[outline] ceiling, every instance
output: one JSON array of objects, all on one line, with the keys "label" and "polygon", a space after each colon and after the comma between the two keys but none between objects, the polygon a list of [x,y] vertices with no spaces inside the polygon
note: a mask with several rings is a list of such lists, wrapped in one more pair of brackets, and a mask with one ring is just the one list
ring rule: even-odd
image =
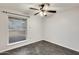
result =
[{"label": "ceiling", "polygon": [[[1,3],[0,6],[0,8],[10,9],[20,11],[27,14],[32,14],[36,12],[37,11],[33,11],[28,8],[31,7],[40,8],[38,7],[39,3]],[[51,3],[49,7],[49,9],[53,10],[62,11],[67,9],[79,7],[79,3]]]}]

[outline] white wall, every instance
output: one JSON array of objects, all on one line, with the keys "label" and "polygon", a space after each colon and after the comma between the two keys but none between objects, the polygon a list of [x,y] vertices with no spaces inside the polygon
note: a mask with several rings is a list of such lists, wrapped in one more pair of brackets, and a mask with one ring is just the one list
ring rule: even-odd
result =
[{"label": "white wall", "polygon": [[28,19],[28,30],[27,28],[28,33],[27,38],[30,39],[38,41],[42,40],[42,34],[41,36],[42,32],[42,25],[41,18],[40,17],[32,16]]},{"label": "white wall", "polygon": [[79,8],[74,8],[76,9],[73,8],[68,10],[67,10],[59,12],[58,12],[51,17],[46,19],[45,24],[45,33],[44,31],[45,35],[45,39],[50,42],[60,45],[64,47],[66,47],[74,50],[79,51]]},{"label": "white wall", "polygon": [[[0,13],[0,52],[7,51],[8,50],[22,46],[32,43],[36,42],[41,40],[42,37],[41,32],[41,22],[40,18],[37,17],[37,18],[33,16],[32,17],[27,19],[27,26],[26,24],[27,27],[27,31],[26,29],[27,33],[26,36],[26,41],[22,41],[15,44],[9,44],[11,45],[8,44],[9,40],[9,33],[8,24],[9,18],[8,20],[8,15],[3,13]],[[17,10],[16,13],[18,13]],[[12,12],[12,11],[11,10],[11,12]],[[13,10],[13,12],[14,12],[14,11]],[[10,16],[10,15],[9,14],[9,16]],[[12,15],[11,14],[11,16],[12,16]],[[15,16],[16,16],[16,15],[15,14]],[[20,17],[20,16],[19,15],[19,17]],[[25,17],[24,16],[24,18],[25,18]]]},{"label": "white wall", "polygon": [[[11,49],[26,45],[32,43],[42,40],[46,40],[48,41],[62,46],[65,47],[78,51],[79,51],[79,45],[78,47],[79,43],[79,35],[78,37],[79,33],[79,9],[77,8],[73,9],[71,9],[59,12],[57,12],[57,13],[50,16],[45,17],[35,16],[31,16],[31,17],[27,19],[27,30],[26,30],[27,32],[26,37],[26,41],[21,41],[23,42],[19,43],[8,45],[9,34],[8,25],[8,15],[1,13],[0,14],[0,52],[1,52]],[[19,13],[20,12],[14,11],[10,11],[13,12]]]}]

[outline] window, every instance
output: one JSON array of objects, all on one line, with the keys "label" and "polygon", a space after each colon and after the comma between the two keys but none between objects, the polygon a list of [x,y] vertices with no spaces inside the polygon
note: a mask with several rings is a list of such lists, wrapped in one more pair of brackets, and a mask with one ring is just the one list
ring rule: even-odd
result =
[{"label": "window", "polygon": [[26,19],[22,19],[11,17],[9,17],[9,43],[12,43],[21,41],[26,40]]}]

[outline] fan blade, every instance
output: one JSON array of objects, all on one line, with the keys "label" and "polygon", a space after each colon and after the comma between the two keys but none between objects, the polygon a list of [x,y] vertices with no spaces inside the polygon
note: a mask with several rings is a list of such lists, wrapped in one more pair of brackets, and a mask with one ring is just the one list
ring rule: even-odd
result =
[{"label": "fan blade", "polygon": [[42,10],[44,8],[44,4],[42,4],[41,6]]},{"label": "fan blade", "polygon": [[42,10],[44,8],[45,4],[40,4],[42,5],[38,5],[40,6],[40,10]]},{"label": "fan blade", "polygon": [[34,8],[28,8],[34,10],[38,10],[40,9]]},{"label": "fan blade", "polygon": [[52,10],[47,10],[47,12],[54,13],[56,13],[56,11]]},{"label": "fan blade", "polygon": [[33,14],[35,15],[40,14],[38,13],[40,12]]}]

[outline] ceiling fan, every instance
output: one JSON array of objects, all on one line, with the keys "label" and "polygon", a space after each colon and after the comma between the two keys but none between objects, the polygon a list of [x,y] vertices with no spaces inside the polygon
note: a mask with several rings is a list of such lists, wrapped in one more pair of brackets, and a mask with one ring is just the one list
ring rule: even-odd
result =
[{"label": "ceiling fan", "polygon": [[47,16],[47,12],[52,13],[56,13],[56,10],[47,10],[50,5],[49,3],[44,3],[39,5],[39,10],[38,8],[34,8],[30,7],[29,9],[34,10],[38,10],[38,12],[33,15],[36,15],[40,14],[42,16]]}]

